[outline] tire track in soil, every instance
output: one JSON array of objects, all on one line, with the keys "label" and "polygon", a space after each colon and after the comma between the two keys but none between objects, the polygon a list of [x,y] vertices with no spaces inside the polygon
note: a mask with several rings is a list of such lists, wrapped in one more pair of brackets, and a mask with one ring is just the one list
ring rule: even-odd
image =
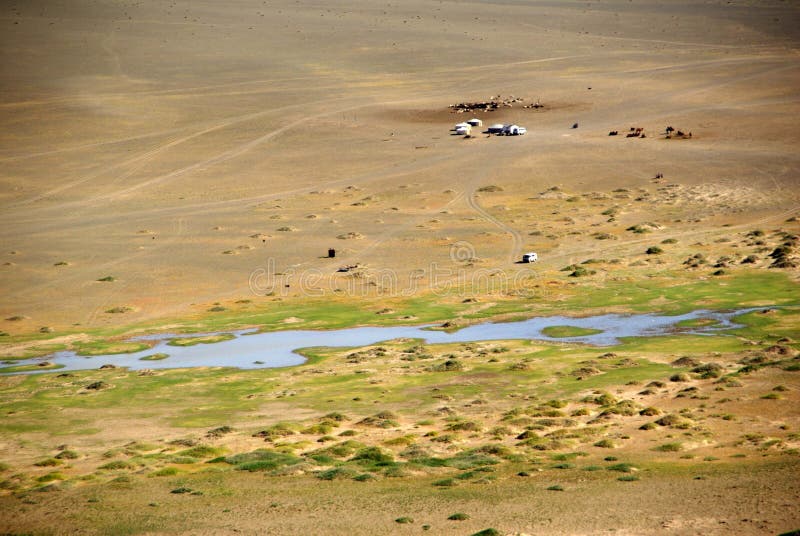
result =
[{"label": "tire track in soil", "polygon": [[522,248],[523,240],[521,233],[490,214],[486,210],[481,207],[476,198],[477,190],[473,188],[466,197],[467,204],[484,219],[498,227],[504,232],[510,235],[512,240],[511,247],[509,254],[509,261],[514,262],[520,254]]}]

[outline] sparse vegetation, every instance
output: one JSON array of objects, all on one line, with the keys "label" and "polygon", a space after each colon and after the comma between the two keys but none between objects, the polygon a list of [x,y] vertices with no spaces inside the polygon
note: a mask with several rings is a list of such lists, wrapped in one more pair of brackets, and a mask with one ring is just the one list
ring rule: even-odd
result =
[{"label": "sparse vegetation", "polygon": [[576,326],[549,326],[542,329],[543,334],[549,337],[557,338],[580,337],[602,333],[602,330],[578,327]]},{"label": "sparse vegetation", "polygon": [[[588,2],[513,2],[504,3],[114,2],[10,2],[3,11],[3,178],[3,317],[0,335],[0,533],[16,534],[324,533],[541,534],[776,533],[795,528],[800,456],[800,267],[797,136],[798,2]],[[491,136],[479,132],[516,121],[531,128],[528,136]],[[446,131],[463,119],[477,124],[466,138]],[[521,263],[523,252],[539,252],[537,263]],[[685,125],[658,124],[666,116]]]},{"label": "sparse vegetation", "polygon": [[670,443],[666,443],[658,446],[653,449],[660,452],[680,452],[683,448],[682,444],[678,442],[672,442]]}]

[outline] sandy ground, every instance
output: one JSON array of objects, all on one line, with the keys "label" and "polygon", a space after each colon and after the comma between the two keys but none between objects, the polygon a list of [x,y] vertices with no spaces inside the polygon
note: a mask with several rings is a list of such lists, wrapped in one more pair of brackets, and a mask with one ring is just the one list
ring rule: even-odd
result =
[{"label": "sandy ground", "polygon": [[[501,485],[477,486],[469,491],[425,490],[417,496],[409,496],[400,485],[376,486],[344,482],[316,482],[309,479],[267,479],[244,475],[231,475],[217,492],[198,497],[171,494],[152,479],[132,485],[118,484],[101,495],[85,489],[37,498],[39,512],[43,514],[4,523],[4,528],[51,533],[54,520],[58,520],[66,533],[95,534],[109,533],[174,534],[371,534],[422,533],[421,525],[430,525],[427,534],[467,535],[492,526],[507,535],[672,534],[776,534],[793,529],[792,500],[799,492],[797,482],[780,466],[743,473],[722,475],[709,474],[686,485],[686,475],[633,483],[601,481],[590,476],[568,480],[566,493],[543,491],[552,478],[509,479]],[[470,520],[455,522],[446,518],[455,512],[471,512]],[[404,516],[413,518],[412,525],[398,525],[393,519]],[[75,503],[90,500],[78,517],[74,514]],[[204,488],[221,485],[211,477]],[[491,508],[486,508],[486,495],[492,495]],[[130,526],[150,528],[131,531]],[[726,505],[720,506],[720,498],[725,497]],[[106,527],[96,531],[91,525]]]},{"label": "sandy ground", "polygon": [[[183,314],[221,300],[252,297],[248,282],[254,269],[320,271],[327,278],[341,265],[361,262],[374,268],[396,270],[401,280],[435,262],[450,266],[454,244],[465,244],[483,266],[507,269],[523,249],[544,250],[541,271],[560,267],[566,260],[601,248],[596,240],[563,234],[549,240],[528,233],[559,217],[548,204],[529,201],[554,185],[572,193],[660,187],[649,180],[658,172],[681,189],[673,203],[642,208],[632,221],[662,209],[687,222],[675,232],[701,233],[717,225],[780,222],[798,205],[798,46],[797,6],[783,2],[480,2],[327,3],[177,1],[170,3],[4,3],[0,9],[0,261],[0,316],[24,318],[1,323],[3,331],[26,334],[42,327],[103,326]],[[525,137],[461,139],[448,130],[467,115],[449,114],[448,105],[502,94],[542,101],[544,109],[507,108],[477,116],[488,122],[516,122],[530,129]],[[691,140],[663,140],[667,124],[694,134]],[[625,139],[630,126],[644,127],[648,139]],[[475,192],[488,184],[504,188],[495,194]],[[340,251],[335,261],[324,259],[329,246]],[[133,309],[123,315],[105,313],[116,306]],[[688,223],[702,214],[704,224]],[[362,238],[336,238],[357,232]],[[585,231],[593,222],[576,222]]]}]

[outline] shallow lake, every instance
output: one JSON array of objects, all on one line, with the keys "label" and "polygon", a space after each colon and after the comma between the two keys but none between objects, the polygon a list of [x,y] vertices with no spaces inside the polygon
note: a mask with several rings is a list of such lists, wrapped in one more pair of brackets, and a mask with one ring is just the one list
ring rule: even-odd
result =
[{"label": "shallow lake", "polygon": [[[96,369],[106,364],[137,370],[200,367],[232,367],[246,369],[284,367],[302,364],[306,359],[295,351],[299,349],[313,347],[358,347],[401,338],[421,339],[430,344],[514,339],[556,341],[604,346],[616,345],[622,337],[655,336],[676,333],[707,334],[740,326],[731,319],[737,316],[757,309],[752,308],[725,312],[700,310],[685,314],[672,316],[652,314],[628,315],[610,314],[579,318],[559,316],[538,317],[520,321],[496,323],[490,322],[472,325],[454,332],[431,330],[432,325],[420,326],[361,327],[334,330],[291,330],[260,333],[253,329],[229,332],[234,338],[215,343],[186,346],[174,346],[167,344],[174,339],[206,336],[214,334],[193,334],[189,335],[167,334],[150,335],[130,339],[156,341],[154,347],[136,353],[104,355],[88,357],[77,355],[73,352],[58,352],[46,357],[14,362],[15,366],[40,363],[46,361],[63,366],[58,369],[44,370],[40,372],[60,372],[73,370]],[[601,331],[593,334],[570,337],[552,337],[543,333],[543,329],[556,326],[568,326]],[[158,353],[168,354],[167,358],[154,361],[140,359]],[[680,327],[694,319],[706,319],[714,322],[700,322],[694,327]]]}]

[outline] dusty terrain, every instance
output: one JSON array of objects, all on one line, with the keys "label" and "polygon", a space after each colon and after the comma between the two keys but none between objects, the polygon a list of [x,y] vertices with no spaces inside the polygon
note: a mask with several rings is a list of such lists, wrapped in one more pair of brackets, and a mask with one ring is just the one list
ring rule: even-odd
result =
[{"label": "dusty terrain", "polygon": [[[70,347],[88,354],[127,350],[123,336],[144,331],[198,331],[245,325],[274,329],[444,321],[456,326],[490,317],[796,304],[800,250],[800,135],[795,125],[800,109],[800,7],[784,1],[563,1],[389,2],[189,1],[126,3],[100,2],[5,2],[0,9],[0,353],[6,361]],[[0,532],[19,533],[311,533],[422,531],[464,535],[494,525],[504,534],[777,533],[798,528],[798,314],[792,307],[753,316],[737,335],[623,343],[611,362],[596,349],[522,342],[415,350],[413,341],[394,341],[382,349],[320,350],[308,365],[284,371],[172,370],[148,375],[115,369],[66,375],[0,376]],[[452,126],[475,115],[487,124],[514,123],[528,127],[525,137],[455,136]],[[263,461],[259,472],[240,471],[241,456],[261,448],[296,458]],[[485,101],[524,98],[495,112],[451,113],[454,103]],[[316,453],[352,427],[357,443],[339,457]],[[391,460],[347,458],[376,446]],[[389,413],[385,428],[361,423],[381,410]],[[283,422],[287,437],[253,436]],[[540,253],[534,267],[516,262],[526,250]],[[446,372],[430,369],[454,358],[465,367]],[[676,416],[673,423],[640,429],[663,416]],[[694,368],[710,361],[716,376]]]},{"label": "dusty terrain", "polygon": [[[685,220],[672,231],[702,234],[720,224],[777,223],[797,204],[797,44],[796,9],[783,2],[638,3],[496,2],[382,5],[367,3],[240,3],[222,6],[208,2],[127,5],[111,3],[68,5],[40,2],[3,6],[0,156],[2,254],[0,316],[24,318],[3,324],[3,331],[23,334],[43,327],[100,326],[184,313],[195,305],[251,296],[249,274],[274,262],[274,271],[319,269],[326,278],[345,263],[398,270],[400,281],[435,262],[449,266],[451,245],[465,240],[489,266],[508,269],[508,260],[524,249],[544,250],[539,269],[560,268],[566,256],[598,250],[601,244],[562,225],[547,241],[528,234],[571,214],[572,205],[535,203],[536,196],[555,185],[572,194],[631,189],[632,223],[661,216]],[[542,101],[544,109],[507,108],[479,115],[487,122],[517,122],[529,128],[527,137],[465,139],[449,135],[452,125],[468,116],[449,113],[448,105],[502,94]],[[670,206],[633,203],[639,188],[654,194],[656,173],[680,189]],[[692,140],[661,139],[667,125],[693,133]],[[630,126],[644,127],[647,139],[625,139]],[[501,186],[500,194],[475,194],[485,185]],[[336,261],[322,260],[330,246],[339,250]],[[607,232],[627,228],[621,217]],[[581,231],[602,220],[576,223]],[[113,308],[131,309],[119,315],[104,312]],[[337,239],[356,232],[362,239]]]}]

